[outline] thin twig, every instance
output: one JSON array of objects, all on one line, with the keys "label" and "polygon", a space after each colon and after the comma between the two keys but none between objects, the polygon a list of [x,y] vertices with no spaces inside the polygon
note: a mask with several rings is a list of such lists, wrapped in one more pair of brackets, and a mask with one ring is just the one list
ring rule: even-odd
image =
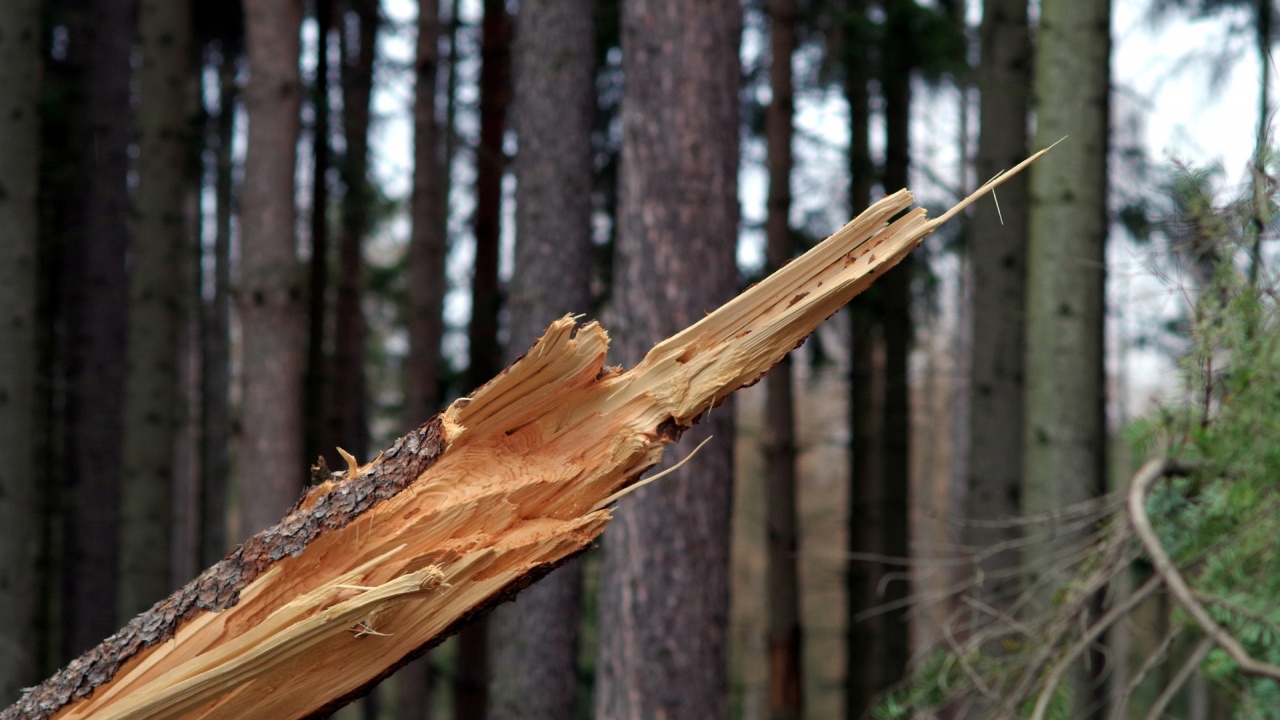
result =
[{"label": "thin twig", "polygon": [[1201,664],[1216,644],[1210,637],[1204,637],[1199,643],[1155,701],[1146,716],[1146,720],[1158,720],[1163,717],[1165,711],[1176,695],[1192,674]]}]

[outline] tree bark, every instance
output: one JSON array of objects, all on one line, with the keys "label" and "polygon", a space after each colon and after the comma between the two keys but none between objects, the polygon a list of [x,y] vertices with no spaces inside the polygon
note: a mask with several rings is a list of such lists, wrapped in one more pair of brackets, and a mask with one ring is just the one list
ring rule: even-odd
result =
[{"label": "tree bark", "polygon": [[[999,209],[992,201],[977,204],[970,223],[971,311],[972,328],[966,489],[964,515],[968,522],[962,534],[965,546],[984,550],[1017,538],[1015,526],[995,527],[991,522],[1016,518],[1020,512],[1023,447],[1023,369],[1028,213],[1028,188],[1024,177],[1015,178],[1003,187]],[[980,94],[980,134],[976,163],[978,176],[982,181],[1017,163],[1026,154],[1031,72],[1031,49],[1025,0],[987,0],[981,32],[981,63],[978,74]],[[1014,581],[1000,576],[1020,561],[1017,552],[1010,550],[992,555],[977,567],[986,579],[977,593],[991,607],[1005,609],[1014,598]]]},{"label": "tree bark", "polygon": [[40,579],[37,565],[43,533],[37,466],[38,349],[39,245],[38,195],[40,146],[38,103],[41,70],[40,7],[38,0],[16,0],[0,8],[0,223],[5,239],[0,244],[0,326],[5,327],[5,339],[0,345],[0,449],[6,461],[0,465],[0,617],[5,618],[0,635],[0,703],[11,702],[37,678]]},{"label": "tree bark", "polygon": [[235,168],[232,150],[237,96],[235,74],[238,57],[224,40],[218,49],[217,68],[219,87],[217,116],[210,121],[209,133],[215,150],[214,186],[215,220],[212,253],[213,276],[212,291],[204,305],[204,316],[201,333],[201,458],[199,514],[200,566],[209,566],[224,556],[229,548],[227,539],[228,479],[231,471],[230,454],[230,395],[231,248],[231,229],[233,186]]},{"label": "tree bark", "polygon": [[[1030,240],[1027,283],[1025,456],[1023,496],[1023,513],[1040,513],[1092,498],[1105,491],[1106,448],[1104,363],[1105,243],[1107,232],[1107,156],[1109,136],[1110,3],[1106,0],[1075,2],[1052,0],[1042,4],[1034,85],[1037,146],[1070,136],[1071,151],[1036,169],[1030,180]],[[1059,555],[1073,543],[1085,542],[1083,535],[1056,533],[1051,547],[1032,548],[1028,564],[1040,574],[1050,572],[1046,554]],[[1078,711],[1100,706],[1099,680],[1081,671],[1072,687],[1072,707]],[[1044,602],[1067,578],[1049,581]],[[1094,663],[1094,673],[1106,666]]]},{"label": "tree bark", "polygon": [[[515,267],[508,303],[511,346],[519,347],[542,332],[550,318],[590,311],[593,268],[592,223],[592,130],[595,101],[595,34],[596,0],[526,0],[516,16],[513,117],[520,148],[515,160],[516,188],[516,228]],[[492,615],[490,641],[489,720],[570,720],[576,717],[582,590],[582,563],[576,559]]]},{"label": "tree bark", "polygon": [[67,197],[63,259],[65,389],[62,433],[65,440],[62,454],[66,501],[63,574],[63,655],[70,658],[88,648],[115,626],[118,583],[116,556],[119,543],[119,517],[123,388],[125,371],[126,256],[130,207],[127,189],[128,149],[132,130],[130,96],[132,40],[134,36],[134,3],[102,1],[77,8],[68,28],[67,64],[78,100],[72,103],[77,176]]},{"label": "tree bark", "polygon": [[[797,720],[803,716],[803,642],[800,606],[795,417],[790,354],[778,363],[766,380],[768,422],[765,429],[767,526],[767,593],[769,676],[769,715],[774,720]],[[790,223],[794,99],[792,60],[796,45],[797,6],[794,0],[771,0],[768,6],[771,50],[770,69],[771,102],[766,112],[769,182],[767,228],[767,263],[772,272],[791,260],[795,249]]]},{"label": "tree bark", "polygon": [[[743,12],[735,0],[690,4],[673,0],[652,0],[623,4],[622,43],[626,93],[622,106],[623,147],[613,294],[620,353],[625,363],[637,360],[649,344],[690,323],[731,295],[736,280],[737,188],[740,69],[738,54]],[[601,583],[595,717],[604,718],[692,717],[719,718],[727,716],[727,645],[730,491],[732,474],[733,410],[729,405],[712,414],[695,435],[717,437],[676,478],[642,492],[622,507],[614,533],[605,544]]]},{"label": "tree bark", "polygon": [[302,392],[305,339],[304,304],[301,267],[296,256],[294,187],[301,90],[298,66],[302,9],[300,0],[244,0],[250,75],[243,95],[248,118],[247,145],[241,206],[242,248],[238,302],[243,328],[243,428],[239,464],[241,520],[245,533],[260,531],[281,516],[299,494],[304,474],[297,469],[302,451]]},{"label": "tree bark", "polygon": [[175,472],[175,443],[179,425],[178,362],[182,280],[187,248],[186,193],[177,191],[190,186],[188,166],[194,89],[190,67],[191,16],[189,3],[159,0],[142,0],[139,4],[138,133],[137,188],[134,199],[136,225],[129,255],[129,307],[124,409],[119,618],[124,622],[172,591],[171,555]]},{"label": "tree bark", "polygon": [[312,138],[312,182],[309,230],[310,234],[310,259],[308,265],[308,330],[304,401],[304,460],[310,463],[326,452],[331,463],[337,459],[332,446],[336,438],[327,434],[331,380],[328,376],[329,355],[326,351],[328,335],[330,272],[329,209],[328,173],[332,166],[330,83],[330,43],[333,38],[334,14],[333,0],[315,0],[314,9],[318,38],[316,65],[310,96],[310,103],[313,115]]},{"label": "tree bark", "polygon": [[[902,215],[913,199],[905,189],[883,200],[824,242],[693,326],[659,343],[631,370],[605,366],[608,336],[596,322],[578,328],[570,317],[554,322],[536,346],[506,371],[397,442],[366,466],[352,466],[306,493],[282,521],[252,538],[215,566],[0,713],[0,720],[63,718],[287,718],[320,716],[359,695],[387,673],[595,541],[611,517],[610,506],[637,487],[636,478],[660,461],[662,452],[736,389],[753,383],[841,306],[919,245],[922,239],[976,198],[977,193],[938,220],[927,220],[921,208]],[[672,556],[701,554],[702,547],[685,544]]]}]

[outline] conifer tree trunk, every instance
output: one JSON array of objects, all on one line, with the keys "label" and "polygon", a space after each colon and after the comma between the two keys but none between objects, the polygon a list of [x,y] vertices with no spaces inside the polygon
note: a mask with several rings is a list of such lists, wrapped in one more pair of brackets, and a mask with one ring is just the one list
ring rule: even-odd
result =
[{"label": "conifer tree trunk", "polygon": [[[739,50],[743,11],[736,0],[721,0],[692,4],[676,0],[643,0],[622,5],[622,45],[626,92],[622,107],[623,147],[614,285],[617,349],[624,364],[636,362],[648,346],[715,307],[732,293],[736,276]],[[606,542],[602,569],[599,624],[601,641],[595,690],[596,718],[694,717],[711,719],[727,717],[727,642],[730,498],[732,481],[733,409],[728,402],[710,413],[690,435],[716,438],[674,476],[621,502],[612,535]]]},{"label": "conifer tree trunk", "polygon": [[243,192],[241,198],[241,268],[238,301],[243,328],[243,422],[239,468],[242,529],[245,534],[263,529],[280,517],[296,500],[304,479],[297,460],[303,457],[302,396],[305,344],[303,272],[296,256],[294,188],[301,88],[298,66],[302,9],[301,0],[244,0],[250,78],[243,94],[248,120]]},{"label": "conifer tree trunk", "polygon": [[179,424],[178,366],[182,279],[187,256],[186,193],[177,191],[189,186],[188,158],[193,90],[190,57],[191,20],[189,3],[164,0],[140,0],[138,22],[140,61],[138,72],[138,145],[135,235],[130,248],[128,341],[125,385],[120,564],[119,620],[126,621],[172,591],[171,555],[175,472],[175,442]]},{"label": "conifer tree trunk", "polygon": [[[1033,97],[1037,126],[1034,145],[1046,145],[1068,135],[1071,150],[1034,169],[1030,180],[1030,241],[1027,270],[1025,449],[1023,511],[1028,514],[1049,511],[1091,498],[1105,491],[1106,450],[1104,361],[1105,243],[1107,232],[1107,155],[1109,139],[1110,0],[1050,0],[1041,5]],[[1081,671],[1072,685],[1072,707],[1077,713],[1093,712],[1105,694],[1098,685],[1104,682]],[[1032,548],[1028,563],[1034,569],[1048,566],[1042,553],[1058,554],[1084,537],[1057,534],[1053,543]],[[1049,595],[1069,578],[1051,579],[1041,602],[1051,602]],[[1094,656],[1093,673],[1106,667]]]},{"label": "conifer tree trunk", "polygon": [[[976,204],[970,223],[969,257],[972,274],[972,326],[967,460],[964,517],[971,521],[995,521],[1016,517],[1020,511],[1023,446],[1023,329],[1025,306],[1028,193],[1027,181],[1019,175],[1000,189],[1001,205],[986,201]],[[978,74],[981,97],[977,174],[981,182],[1018,163],[1026,154],[1030,88],[1031,53],[1026,0],[986,0],[981,35],[981,63]],[[1017,553],[1008,551],[989,557],[980,567],[988,579],[979,590],[981,599],[993,607],[1004,609],[1013,598],[1011,580],[999,579],[999,572],[1018,563]],[[1012,524],[1000,529],[987,523],[967,523],[963,537],[966,547],[987,548],[1015,537]]]},{"label": "conifer tree trunk", "polygon": [[[520,147],[516,159],[516,254],[509,300],[511,350],[508,359],[540,334],[554,318],[590,311],[593,263],[591,230],[592,134],[595,92],[595,20],[597,0],[526,0],[515,17],[513,117]],[[576,715],[583,564],[575,559],[491,615],[489,644],[491,659],[489,720],[572,720]]]},{"label": "conifer tree trunk", "polygon": [[20,690],[38,680],[38,604],[41,594],[37,564],[42,536],[37,460],[38,346],[39,221],[38,216],[39,117],[37,109],[41,63],[39,0],[16,0],[0,6],[0,188],[0,231],[5,239],[0,244],[0,326],[5,327],[5,339],[0,345],[0,449],[6,460],[0,467],[0,617],[5,618],[0,628],[0,706],[16,700]]},{"label": "conifer tree trunk", "polygon": [[[473,220],[475,256],[471,293],[471,318],[469,326],[469,362],[466,386],[474,389],[500,369],[502,352],[498,336],[498,325],[501,302],[498,272],[502,201],[502,181],[507,162],[503,143],[507,126],[507,113],[511,95],[510,71],[511,59],[511,19],[504,0],[485,0],[482,29],[480,93],[480,138],[476,153],[476,202]],[[460,632],[458,667],[454,685],[456,707],[460,717],[484,717],[487,711],[488,657],[488,619],[481,618]]]},{"label": "conifer tree trunk", "polygon": [[64,526],[63,601],[63,654],[70,658],[95,644],[116,626],[117,571],[116,556],[119,540],[120,468],[127,280],[125,266],[130,208],[127,191],[128,149],[131,133],[130,58],[134,28],[133,2],[101,0],[78,7],[68,28],[67,64],[77,99],[72,104],[76,180],[65,200],[62,291],[65,316],[63,436],[62,469],[68,506]]},{"label": "conifer tree trunk", "polygon": [[330,265],[328,172],[332,165],[330,114],[330,47],[334,26],[333,0],[316,0],[314,6],[318,37],[317,63],[310,95],[313,115],[312,149],[313,161],[310,218],[310,258],[308,266],[308,337],[305,384],[304,442],[306,462],[314,462],[321,454],[328,453],[331,461],[336,458],[332,446],[334,437],[326,437],[326,400],[330,398],[326,348]]},{"label": "conifer tree trunk", "polygon": [[[849,547],[850,553],[876,553],[880,552],[879,478],[881,400],[883,379],[877,364],[879,340],[873,320],[879,288],[854,298],[847,307],[850,320],[850,381],[849,414],[850,436]],[[850,208],[853,214],[870,204],[875,171],[870,149],[870,41],[861,30],[868,21],[866,3],[860,0],[848,6],[840,49],[846,101],[850,109],[851,137],[849,152]],[[860,720],[874,698],[879,639],[878,624],[866,621],[855,622],[854,617],[876,603],[876,576],[871,562],[850,561],[846,571],[846,612],[847,622],[845,704],[848,720]]]},{"label": "conifer tree trunk", "polygon": [[231,471],[230,454],[230,401],[231,229],[234,165],[232,153],[236,98],[235,69],[238,55],[229,39],[223,38],[217,51],[218,113],[210,122],[209,134],[215,149],[214,189],[215,215],[213,246],[213,292],[205,302],[201,334],[201,422],[199,526],[200,564],[206,568],[225,555],[228,549],[226,521],[228,504],[227,481]]},{"label": "conifer tree trunk", "polygon": [[[879,551],[888,558],[908,558],[910,522],[910,405],[909,354],[915,338],[911,307],[911,283],[915,258],[909,257],[888,273],[881,284],[883,304],[879,321],[884,344],[882,447],[882,463],[879,479],[882,518]],[[911,21],[916,13],[916,0],[893,0],[887,4],[886,40],[882,49],[883,74],[880,81],[885,105],[886,155],[883,179],[885,188],[907,187],[910,162],[911,76],[914,60],[908,39],[914,31]],[[898,608],[879,614],[874,621],[881,625],[881,643],[877,660],[877,692],[884,692],[903,678],[910,655],[908,607],[901,603],[909,594],[909,580],[901,565],[884,562],[878,570],[878,604],[899,604]],[[891,581],[884,578],[891,573],[895,576]]]},{"label": "conifer tree trunk", "polygon": [[[766,473],[767,591],[769,678],[769,716],[774,720],[797,720],[803,716],[803,661],[800,604],[796,467],[797,455],[791,355],[784,357],[766,379],[768,419],[765,430]],[[794,0],[771,0],[768,6],[771,45],[770,80],[772,99],[766,114],[769,178],[767,229],[767,261],[770,270],[776,270],[791,259],[795,250],[790,224],[794,95],[791,63],[796,44],[797,7]]]}]

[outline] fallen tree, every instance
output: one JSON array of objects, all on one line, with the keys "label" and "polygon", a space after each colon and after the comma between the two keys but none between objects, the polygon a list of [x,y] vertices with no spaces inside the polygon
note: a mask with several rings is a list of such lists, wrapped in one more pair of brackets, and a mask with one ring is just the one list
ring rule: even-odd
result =
[{"label": "fallen tree", "polygon": [[610,521],[610,507],[699,418],[736,389],[752,384],[839,308],[914,249],[933,230],[1009,175],[995,179],[937,220],[928,220],[905,189],[885,198],[813,249],[691,327],[657,345],[631,370],[605,366],[608,335],[596,322],[578,326],[572,317],[555,321],[531,350],[495,378],[399,440],[368,464],[356,465],[310,489],[278,524],[251,538],[225,558],[0,713],[0,720],[155,718],[293,718],[323,716],[347,702],[469,621],[591,545]]}]

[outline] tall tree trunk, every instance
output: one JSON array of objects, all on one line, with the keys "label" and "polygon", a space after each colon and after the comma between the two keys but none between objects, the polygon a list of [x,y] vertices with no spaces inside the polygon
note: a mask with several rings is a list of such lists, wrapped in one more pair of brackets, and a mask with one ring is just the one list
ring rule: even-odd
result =
[{"label": "tall tree trunk", "polygon": [[199,525],[200,565],[207,567],[227,553],[227,482],[231,471],[230,452],[230,402],[231,228],[234,167],[232,149],[237,95],[235,77],[237,57],[228,43],[222,42],[218,52],[217,75],[219,84],[218,111],[208,130],[215,150],[214,186],[215,220],[212,244],[213,266],[212,291],[205,302],[201,336],[201,450]]},{"label": "tall tree trunk", "polygon": [[[736,0],[720,0],[691,4],[675,0],[640,0],[623,6],[622,43],[627,90],[622,107],[623,148],[614,289],[618,352],[623,363],[637,362],[646,346],[712,310],[731,295],[736,281],[737,178],[740,74],[738,55],[743,11]],[[603,559],[599,623],[601,642],[595,690],[596,718],[694,717],[711,719],[727,717],[727,644],[730,492],[733,466],[733,408],[728,402],[708,415],[692,434],[716,438],[675,476],[645,489],[621,503]]]},{"label": "tall tree trunk", "polygon": [[[1043,146],[1069,135],[1072,149],[1033,169],[1030,190],[1030,237],[1027,284],[1025,455],[1023,509],[1027,514],[1055,510],[1105,492],[1105,395],[1103,347],[1109,110],[1110,8],[1109,0],[1050,0],[1041,4],[1033,98],[1037,127],[1034,146]],[[1093,661],[1073,685],[1073,708],[1077,713],[1096,712],[1104,695],[1097,686],[1102,680],[1091,676],[1106,667]],[[1081,533],[1068,537],[1058,531],[1052,547],[1032,548],[1032,552],[1059,554],[1073,542],[1085,542]],[[1029,558],[1029,565],[1042,574],[1051,566],[1043,555]],[[1048,594],[1068,578],[1049,582]]]},{"label": "tall tree trunk", "polygon": [[334,389],[328,415],[332,440],[364,462],[368,451],[368,436],[364,366],[365,324],[361,307],[363,262],[362,251],[364,238],[368,234],[374,196],[368,176],[368,143],[372,81],[378,26],[377,0],[356,0],[350,4],[358,27],[355,37],[348,37],[342,76],[343,108],[343,130],[346,141],[346,153],[341,167],[346,194],[342,207],[332,380]]},{"label": "tall tree trunk", "polygon": [[[501,300],[498,275],[502,189],[506,160],[503,144],[507,125],[507,112],[510,99],[511,21],[504,0],[485,0],[482,30],[480,93],[480,138],[476,153],[476,204],[473,218],[475,257],[471,296],[472,304],[469,331],[469,365],[466,388],[476,389],[500,369],[502,352],[498,337],[498,323]],[[460,717],[484,717],[487,711],[488,655],[488,619],[482,617],[460,632],[458,667],[454,685],[456,710]]]},{"label": "tall tree trunk", "polygon": [[42,517],[37,468],[38,333],[39,229],[37,200],[40,158],[38,101],[41,56],[39,0],[15,0],[0,8],[0,189],[0,231],[5,239],[0,244],[0,326],[5,327],[5,338],[0,347],[0,451],[6,459],[0,466],[0,617],[5,618],[0,630],[0,706],[16,700],[21,689],[38,681],[38,603],[41,596],[38,569]]},{"label": "tall tree trunk", "polygon": [[441,27],[439,0],[420,0],[419,7],[414,115],[414,167],[411,203],[412,234],[408,253],[409,345],[406,410],[407,424],[414,425],[424,422],[439,409],[441,399],[439,387],[440,344],[443,333],[443,300],[446,287],[445,262],[447,247],[447,193],[449,168],[443,155],[442,133],[436,115]]},{"label": "tall tree trunk", "polygon": [[[888,558],[909,558],[909,532],[911,523],[909,445],[911,423],[910,410],[909,357],[914,338],[911,304],[911,282],[915,259],[909,256],[883,278],[881,329],[884,344],[883,419],[881,440],[883,461],[879,478],[882,513],[880,552]],[[917,10],[915,0],[894,0],[888,2],[881,83],[885,106],[886,151],[883,180],[887,192],[908,186],[910,143],[912,44],[900,40],[911,36]],[[884,692],[902,679],[910,656],[909,617],[904,601],[910,592],[909,577],[902,564],[882,563],[876,585],[880,588],[879,603],[899,606],[877,616],[876,622],[882,626],[877,671],[877,692]]]},{"label": "tall tree trunk", "polygon": [[243,97],[248,117],[247,146],[241,207],[242,249],[238,301],[243,328],[243,425],[239,467],[242,534],[256,532],[276,521],[297,499],[304,479],[297,460],[303,456],[301,414],[305,343],[304,305],[301,268],[296,257],[294,187],[301,90],[298,66],[302,9],[300,0],[244,0],[250,73]]},{"label": "tall tree trunk", "polygon": [[160,0],[140,0],[138,20],[139,51],[137,127],[138,131],[137,186],[134,201],[136,224],[129,255],[129,310],[124,412],[120,566],[119,621],[126,621],[172,591],[171,557],[176,436],[179,425],[178,371],[181,280],[187,254],[186,193],[176,191],[189,186],[188,155],[193,90],[190,63],[191,16],[189,3]]},{"label": "tall tree trunk", "polygon": [[[409,354],[407,361],[406,426],[418,425],[439,410],[442,401],[441,346],[444,330],[443,303],[447,285],[445,266],[448,244],[448,211],[452,150],[453,82],[456,53],[457,0],[450,15],[448,80],[444,88],[448,110],[442,127],[436,116],[442,32],[439,0],[419,0],[416,76],[414,111],[414,168],[411,207],[412,232],[408,258]],[[398,673],[398,716],[404,720],[427,720],[431,714],[433,675],[430,654],[409,664]]]},{"label": "tall tree trunk", "polygon": [[133,2],[102,1],[80,7],[68,33],[68,65],[84,103],[71,111],[80,115],[76,188],[68,199],[67,235],[64,244],[65,382],[63,473],[67,496],[63,574],[63,653],[69,658],[92,646],[116,627],[117,565],[119,526],[122,391],[125,371],[126,253],[128,238],[127,154],[131,131],[130,64],[134,26]]},{"label": "tall tree trunk", "polygon": [[[1023,446],[1023,330],[1026,280],[1027,182],[1021,175],[1008,181],[999,191],[1003,201],[999,210],[993,201],[977,203],[970,223],[971,313],[972,324],[966,484],[964,515],[968,522],[962,534],[965,546],[985,549],[1016,538],[1015,526],[995,527],[990,522],[1015,518],[1020,511]],[[1017,164],[1026,154],[1031,72],[1031,53],[1026,0],[986,0],[981,35],[981,63],[978,74],[980,97],[980,135],[976,163],[979,183]],[[987,580],[977,592],[983,601],[995,608],[1007,608],[1012,599],[1013,581],[999,575],[1019,562],[1018,553],[1007,551],[987,557],[979,567]]]},{"label": "tall tree trunk", "polygon": [[322,453],[328,453],[331,461],[335,458],[331,445],[334,438],[326,436],[326,401],[329,397],[326,347],[330,262],[328,217],[329,205],[327,178],[331,165],[330,96],[330,44],[334,23],[333,0],[315,0],[315,14],[318,36],[317,64],[311,92],[311,105],[314,116],[312,138],[313,164],[310,217],[311,255],[308,268],[308,334],[304,402],[305,461],[312,464]]},{"label": "tall tree trunk", "polygon": [[[568,313],[585,313],[590,310],[593,255],[591,219],[592,163],[592,127],[595,102],[595,21],[597,0],[525,0],[516,16],[514,114],[520,149],[516,159],[516,229],[515,268],[509,300],[511,350],[507,360],[541,334],[553,320]],[[574,560],[491,616],[490,720],[570,720],[576,716],[578,643],[581,618],[582,562]]]},{"label": "tall tree trunk", "polygon": [[[800,607],[796,470],[797,455],[791,355],[785,356],[766,379],[768,421],[765,428],[767,528],[767,595],[770,717],[774,720],[798,720],[803,714],[802,637]],[[794,95],[791,63],[796,45],[797,6],[794,0],[771,0],[768,6],[771,45],[770,84],[773,97],[766,113],[769,183],[767,226],[767,264],[772,272],[791,259],[795,249],[790,224]]]},{"label": "tall tree trunk", "polygon": [[[881,290],[876,288],[853,299],[849,305],[851,351],[850,356],[850,440],[849,549],[851,553],[880,553],[880,466],[881,400],[883,379],[877,364],[879,340],[874,322],[875,301]],[[858,0],[847,8],[840,51],[844,77],[844,90],[850,113],[851,135],[849,158],[851,214],[856,215],[869,205],[876,174],[870,151],[870,39],[863,30],[868,22],[865,0]],[[875,566],[868,561],[850,561],[846,573],[847,630],[846,689],[846,718],[859,720],[874,699],[878,657],[878,623],[853,619],[877,602]]]}]

